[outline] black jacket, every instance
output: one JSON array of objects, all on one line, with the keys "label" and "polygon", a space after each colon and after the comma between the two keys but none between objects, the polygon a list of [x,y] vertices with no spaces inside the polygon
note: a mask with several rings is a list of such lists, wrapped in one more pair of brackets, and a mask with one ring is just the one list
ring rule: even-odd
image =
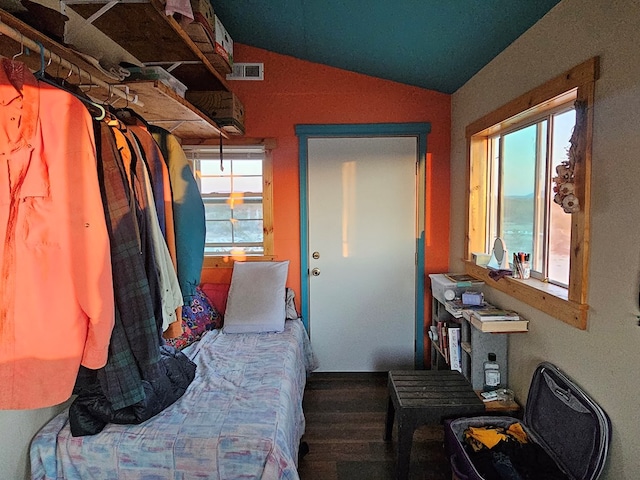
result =
[{"label": "black jacket", "polygon": [[183,353],[171,346],[163,345],[160,349],[161,356],[160,373],[157,377],[146,379],[142,381],[145,394],[145,399],[135,404],[118,410],[114,410],[102,391],[96,376],[96,371],[83,368],[78,377],[83,379],[75,385],[78,396],[70,406],[69,417],[71,432],[73,436],[93,435],[100,432],[108,423],[125,424],[138,424],[149,419],[172,404],[183,395],[195,376],[196,365],[187,358]]}]

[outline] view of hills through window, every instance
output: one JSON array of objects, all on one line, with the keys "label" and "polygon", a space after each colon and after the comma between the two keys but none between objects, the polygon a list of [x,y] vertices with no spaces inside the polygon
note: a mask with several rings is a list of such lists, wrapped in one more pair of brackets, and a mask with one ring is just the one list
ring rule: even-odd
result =
[{"label": "view of hills through window", "polygon": [[[558,164],[568,159],[569,141],[575,121],[575,109],[554,114],[528,126],[502,135],[501,190],[501,208],[498,230],[510,253],[525,252],[531,254],[532,268],[556,283],[567,286],[569,281],[569,263],[571,228],[571,215],[564,213],[561,207],[553,202],[553,179]],[[497,153],[499,138],[493,141]],[[545,260],[545,244],[548,249]]]}]

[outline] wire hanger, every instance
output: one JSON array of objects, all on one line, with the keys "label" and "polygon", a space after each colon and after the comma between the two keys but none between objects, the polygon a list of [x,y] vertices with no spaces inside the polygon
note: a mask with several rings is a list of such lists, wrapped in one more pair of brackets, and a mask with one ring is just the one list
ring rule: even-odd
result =
[{"label": "wire hanger", "polygon": [[16,59],[25,53],[24,37],[22,33],[20,33],[20,51],[14,55],[12,56],[10,66],[11,64],[11,76],[15,75],[16,71],[17,70],[19,61],[16,61]]},{"label": "wire hanger", "polygon": [[20,46],[21,48],[19,52],[15,54],[12,58],[12,61],[15,61],[17,57],[18,57],[24,54],[24,47],[23,36],[21,33],[21,37]]},{"label": "wire hanger", "polygon": [[[106,111],[103,106],[87,98],[72,91],[65,87],[65,81],[72,75],[73,69],[73,63],[71,66],[69,73],[66,78],[62,81],[62,85],[59,84],[45,75],[45,69],[51,62],[52,57],[50,53],[49,57],[51,61],[47,64],[45,64],[45,50],[41,42],[36,42],[40,50],[40,69],[35,74],[36,78],[50,85],[63,89],[80,100],[88,107],[94,119],[99,121],[105,118],[106,114]],[[78,74],[80,78],[80,69],[77,65],[78,70]]]}]

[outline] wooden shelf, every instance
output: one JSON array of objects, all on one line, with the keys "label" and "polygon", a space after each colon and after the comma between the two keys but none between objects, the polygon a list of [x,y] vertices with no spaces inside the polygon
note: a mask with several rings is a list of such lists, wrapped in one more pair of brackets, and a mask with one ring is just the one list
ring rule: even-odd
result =
[{"label": "wooden shelf", "polygon": [[[491,413],[508,414],[518,414],[520,410],[520,405],[514,400],[510,400],[506,401],[494,400],[496,401],[484,402],[486,411]],[[482,401],[481,391],[477,390],[475,391],[477,395]]]},{"label": "wooden shelf", "polygon": [[[129,82],[125,83],[131,95],[137,95],[141,104],[130,103],[126,104],[124,100],[113,97],[109,86],[122,90],[122,83],[108,76],[70,49],[56,42],[3,10],[0,10],[0,21],[31,40],[41,43],[43,47],[76,66],[69,71],[52,62],[44,69],[50,76],[63,78],[72,85],[84,85],[82,90],[97,102],[114,102],[115,107],[127,106],[135,111],[151,124],[155,124],[164,128],[183,140],[200,140],[223,137],[228,139],[228,134],[217,127],[214,121],[162,82],[153,80]],[[21,44],[5,35],[0,35],[0,54],[11,58],[21,50]],[[40,53],[35,51],[26,52],[15,58],[26,64],[33,72],[41,68]],[[94,84],[79,76],[77,67],[88,73]],[[147,48],[159,43],[147,37]],[[158,15],[156,10],[155,21],[163,17],[177,24],[172,18]],[[101,87],[95,85],[96,79],[108,85]],[[139,26],[132,31],[140,31]],[[163,46],[158,51],[165,51]],[[124,5],[141,5],[125,3]],[[174,39],[175,44],[181,42]],[[210,72],[208,78],[213,78]]]},{"label": "wooden shelf", "polygon": [[162,82],[156,81],[136,81],[126,83],[130,93],[138,95],[144,99],[144,106],[129,105],[149,123],[162,127],[183,140],[208,138],[214,136],[219,137],[220,131],[215,123],[199,110],[177,94]]},{"label": "wooden shelf", "polygon": [[[174,18],[164,13],[165,5],[159,0],[137,0],[135,1],[119,1],[95,19],[92,24],[143,63],[166,64],[165,69],[173,64],[180,64],[170,72],[191,90],[230,90],[225,78],[211,63]],[[85,19],[89,18],[109,3],[105,0],[66,0],[65,4]]]},{"label": "wooden shelf", "polygon": [[[90,74],[93,79],[100,80],[106,83],[114,83],[113,78],[109,77],[78,55],[72,50],[58,43],[0,8],[0,22],[17,31],[27,38],[40,43],[46,49],[65,59]],[[45,71],[54,77],[66,78],[69,83],[78,85],[89,82],[80,78],[76,69],[67,70],[52,62]],[[0,35],[0,53],[10,58],[17,54],[21,51],[21,44],[5,35]],[[26,51],[15,59],[24,63],[33,71],[38,71],[41,67],[40,53],[36,51]],[[105,98],[107,96],[105,89]]]},{"label": "wooden shelf", "polygon": [[589,305],[581,304],[568,300],[568,291],[560,287],[532,278],[524,280],[505,277],[497,281],[489,277],[490,269],[479,266],[470,261],[465,261],[465,272],[480,280],[484,281],[487,286],[503,292],[537,309],[580,329],[586,329]]}]

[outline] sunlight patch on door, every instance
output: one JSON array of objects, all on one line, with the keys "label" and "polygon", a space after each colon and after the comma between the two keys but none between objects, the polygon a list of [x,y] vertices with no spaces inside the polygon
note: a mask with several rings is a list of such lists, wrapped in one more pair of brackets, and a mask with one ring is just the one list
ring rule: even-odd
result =
[{"label": "sunlight patch on door", "polygon": [[342,254],[343,258],[349,258],[349,253],[350,235],[352,231],[355,232],[355,228],[350,228],[351,222],[350,217],[355,221],[356,217],[355,211],[356,203],[356,187],[355,183],[356,175],[356,161],[350,161],[342,164]]}]

